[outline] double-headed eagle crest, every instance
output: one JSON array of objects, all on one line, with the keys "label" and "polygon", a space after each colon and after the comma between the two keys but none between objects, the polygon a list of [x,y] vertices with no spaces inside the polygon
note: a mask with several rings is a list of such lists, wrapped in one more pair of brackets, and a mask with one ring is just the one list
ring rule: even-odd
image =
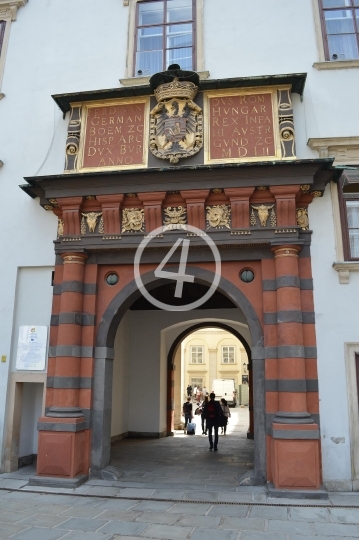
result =
[{"label": "double-headed eagle crest", "polygon": [[177,163],[180,159],[188,157],[197,153],[203,147],[203,115],[202,110],[193,100],[197,92],[198,88],[194,83],[187,81],[179,81],[176,76],[172,82],[160,85],[155,91],[155,95],[157,99],[158,103],[150,112],[151,121],[150,128],[150,150],[157,157],[161,159],[168,159],[172,163]]}]

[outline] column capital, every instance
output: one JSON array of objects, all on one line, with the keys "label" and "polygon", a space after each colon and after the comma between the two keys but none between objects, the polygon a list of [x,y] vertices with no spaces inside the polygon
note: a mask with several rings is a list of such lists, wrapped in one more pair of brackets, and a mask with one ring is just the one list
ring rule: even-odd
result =
[{"label": "column capital", "polygon": [[294,257],[298,258],[298,254],[301,249],[301,245],[280,245],[276,246],[272,246],[271,249],[272,253],[274,253],[274,258],[287,257]]},{"label": "column capital", "polygon": [[78,264],[85,265],[88,255],[85,253],[73,252],[69,252],[71,253],[64,253],[60,255],[63,259],[63,264]]}]

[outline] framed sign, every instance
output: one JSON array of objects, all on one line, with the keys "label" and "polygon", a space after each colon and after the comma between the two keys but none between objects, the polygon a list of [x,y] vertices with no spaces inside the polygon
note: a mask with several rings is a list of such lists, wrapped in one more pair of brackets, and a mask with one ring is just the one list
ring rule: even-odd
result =
[{"label": "framed sign", "polygon": [[[205,132],[205,163],[268,161],[283,159],[283,150],[281,146],[279,105],[284,105],[279,102],[283,89],[289,97],[289,88],[268,87],[240,88],[219,91],[205,91],[205,101],[207,125]],[[288,114],[292,103],[288,103]]]},{"label": "framed sign", "polygon": [[147,166],[148,144],[149,97],[138,98],[117,100],[108,100],[100,102],[86,102],[82,104],[82,116],[78,168],[79,172],[88,172],[96,170],[116,170],[142,168]]},{"label": "framed sign", "polygon": [[20,326],[19,329],[18,345],[17,349],[16,366],[16,370],[44,370],[46,363],[47,335],[47,326]]}]

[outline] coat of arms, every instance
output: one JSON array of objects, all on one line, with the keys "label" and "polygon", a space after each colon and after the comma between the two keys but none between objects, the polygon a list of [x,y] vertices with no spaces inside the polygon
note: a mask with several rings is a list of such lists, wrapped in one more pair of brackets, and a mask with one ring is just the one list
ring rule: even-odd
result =
[{"label": "coat of arms", "polygon": [[157,157],[161,159],[168,159],[172,163],[177,163],[180,159],[188,157],[197,153],[203,147],[203,115],[202,110],[193,100],[197,92],[198,88],[194,83],[187,81],[180,81],[175,77],[171,83],[163,84],[156,88],[155,93],[158,103],[150,112],[151,119],[150,132],[150,150]]}]

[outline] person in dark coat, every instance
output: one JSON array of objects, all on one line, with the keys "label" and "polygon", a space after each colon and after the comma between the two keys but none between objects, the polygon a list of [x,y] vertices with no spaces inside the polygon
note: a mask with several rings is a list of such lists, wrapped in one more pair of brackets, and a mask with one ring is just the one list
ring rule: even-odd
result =
[{"label": "person in dark coat", "polygon": [[189,385],[187,387],[187,396],[190,397],[192,396],[192,387],[193,386]]},{"label": "person in dark coat", "polygon": [[[206,427],[208,432],[209,444],[209,450],[218,451],[218,429],[220,420],[223,415],[222,409],[219,402],[215,401],[215,394],[212,392],[210,395],[210,400],[205,404],[204,409],[204,413],[206,420]],[[212,433],[212,429],[214,429],[214,443],[213,440]]]}]

